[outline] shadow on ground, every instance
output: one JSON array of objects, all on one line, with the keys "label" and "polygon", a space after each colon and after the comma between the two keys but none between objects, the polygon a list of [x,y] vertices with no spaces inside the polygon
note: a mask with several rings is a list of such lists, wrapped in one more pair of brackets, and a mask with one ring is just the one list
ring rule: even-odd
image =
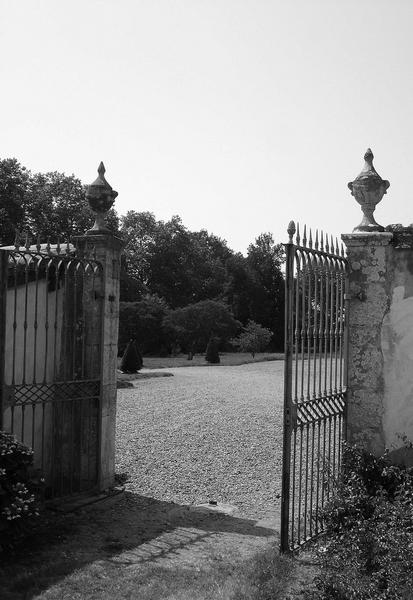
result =
[{"label": "shadow on ground", "polygon": [[208,552],[209,543],[221,538],[239,540],[241,536],[247,536],[252,540],[259,538],[275,538],[275,529],[252,520],[199,508],[179,505],[126,492],[119,501],[105,510],[88,509],[73,514],[61,515],[51,515],[47,520],[14,555],[0,556],[0,585],[2,600],[22,599],[29,600],[73,572],[97,561],[105,563],[109,567],[129,567],[152,563],[171,566],[195,562]]}]

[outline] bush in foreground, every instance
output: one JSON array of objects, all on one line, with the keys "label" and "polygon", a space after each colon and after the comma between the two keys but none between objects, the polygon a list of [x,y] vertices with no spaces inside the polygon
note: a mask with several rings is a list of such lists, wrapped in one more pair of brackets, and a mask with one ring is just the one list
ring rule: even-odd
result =
[{"label": "bush in foreground", "polygon": [[17,441],[13,435],[0,430],[0,550],[12,545],[18,538],[22,536],[39,514],[39,504],[34,491],[39,485],[39,481],[33,470],[33,451]]},{"label": "bush in foreground", "polygon": [[326,534],[317,547],[322,561],[322,572],[316,581],[317,591],[309,592],[306,597],[316,600],[402,600],[410,598],[413,587],[413,470],[390,465],[386,455],[378,458],[359,448],[345,444],[343,454],[344,466],[341,478],[336,485],[336,493],[324,510]]}]

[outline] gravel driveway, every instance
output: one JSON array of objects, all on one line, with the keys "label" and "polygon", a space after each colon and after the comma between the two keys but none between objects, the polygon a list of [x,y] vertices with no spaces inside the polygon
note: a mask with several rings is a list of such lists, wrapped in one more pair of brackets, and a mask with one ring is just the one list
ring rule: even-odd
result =
[{"label": "gravel driveway", "polygon": [[261,518],[279,513],[281,481],[283,361],[269,362],[227,367],[197,367],[169,369],[173,377],[147,379],[137,382],[134,389],[118,390],[117,425],[117,446],[116,469],[118,473],[128,472],[129,478],[126,489],[139,495],[182,504],[201,504],[212,500],[236,506],[244,517]]}]

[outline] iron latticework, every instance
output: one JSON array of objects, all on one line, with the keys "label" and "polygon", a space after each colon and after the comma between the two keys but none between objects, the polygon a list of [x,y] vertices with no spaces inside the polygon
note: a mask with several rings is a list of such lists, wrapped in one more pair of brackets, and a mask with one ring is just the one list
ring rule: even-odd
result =
[{"label": "iron latticework", "polygon": [[101,388],[101,379],[104,276],[101,263],[97,260],[93,249],[84,249],[80,252],[71,244],[42,244],[30,245],[26,239],[26,245],[0,248],[1,277],[0,318],[2,344],[0,350],[0,427],[16,436],[19,440],[33,449],[35,465],[45,476],[48,497],[59,497],[92,489],[97,485],[99,462],[99,419]]},{"label": "iron latticework", "polygon": [[285,244],[286,254],[285,356],[284,397],[283,480],[282,485],[281,551],[294,551],[318,535],[323,529],[321,510],[331,494],[331,480],[338,474],[341,462],[341,449],[345,428],[346,332],[346,306],[347,262],[343,247],[323,234],[307,232],[305,228],[301,239],[298,225],[291,222],[288,228],[289,242]]}]

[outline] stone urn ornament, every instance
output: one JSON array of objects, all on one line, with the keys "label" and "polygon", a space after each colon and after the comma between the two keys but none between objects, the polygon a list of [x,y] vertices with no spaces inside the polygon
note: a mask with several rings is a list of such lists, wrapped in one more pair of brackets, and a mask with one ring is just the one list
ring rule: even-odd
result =
[{"label": "stone urn ornament", "polygon": [[348,186],[352,194],[361,207],[363,214],[363,218],[360,224],[352,230],[355,232],[383,232],[384,228],[375,221],[373,214],[377,205],[382,199],[390,185],[389,181],[382,179],[376,171],[373,165],[373,161],[374,155],[369,147],[364,156],[365,163],[361,172],[353,182],[349,182]]},{"label": "stone urn ornament", "polygon": [[86,187],[86,197],[91,208],[95,215],[95,222],[91,230],[86,233],[91,234],[101,234],[110,232],[106,224],[105,217],[112,206],[116,197],[118,196],[118,192],[114,191],[104,177],[105,169],[103,162],[101,162],[98,169],[98,177],[94,182]]}]

